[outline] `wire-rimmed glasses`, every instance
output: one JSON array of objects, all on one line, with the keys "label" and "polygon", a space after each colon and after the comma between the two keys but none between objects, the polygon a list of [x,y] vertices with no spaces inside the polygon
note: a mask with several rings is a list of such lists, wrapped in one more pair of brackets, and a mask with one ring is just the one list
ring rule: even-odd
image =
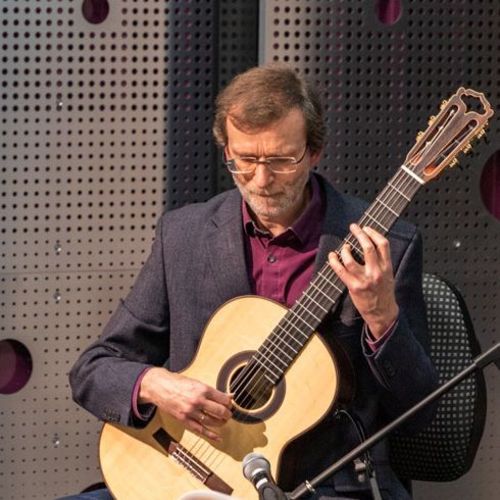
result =
[{"label": "wire-rimmed glasses", "polygon": [[289,174],[295,172],[305,156],[308,149],[307,144],[304,151],[304,152],[299,159],[291,156],[274,156],[259,158],[251,156],[236,156],[230,159],[226,157],[225,149],[223,152],[223,161],[229,171],[233,174],[249,174],[254,172],[258,164],[265,164],[273,173],[282,174]]}]

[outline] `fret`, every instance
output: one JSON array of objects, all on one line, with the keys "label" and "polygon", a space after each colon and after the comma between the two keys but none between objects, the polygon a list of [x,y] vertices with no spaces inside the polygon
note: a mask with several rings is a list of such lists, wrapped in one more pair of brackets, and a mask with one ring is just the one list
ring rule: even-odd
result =
[{"label": "fret", "polygon": [[[287,365],[270,347],[265,345],[265,343],[263,343],[259,349],[256,354],[257,356],[257,354],[264,358],[266,362],[268,362],[273,365],[273,366],[279,370],[282,370],[282,367],[278,366],[273,360],[273,359],[277,361],[277,362],[281,362],[286,368]],[[263,349],[266,349],[268,353],[264,353]]]},{"label": "fret", "polygon": [[386,227],[374,217],[367,212],[366,211],[365,216],[372,220],[375,224],[379,226],[387,233],[390,230]]},{"label": "fret", "polygon": [[310,300],[320,308],[323,312],[327,313],[328,311],[329,310],[324,307],[309,295],[306,290],[303,294],[303,296],[307,297]]},{"label": "fret", "polygon": [[[298,302],[294,305],[300,307],[303,309],[312,316],[319,322],[323,319],[317,316],[311,311],[303,304],[300,301]],[[307,324],[303,318],[301,318],[303,322],[304,321]],[[298,313],[294,313],[297,315],[298,317]],[[309,324],[308,326],[310,326]]]},{"label": "fret", "polygon": [[[299,350],[298,352],[291,344],[287,343],[286,343],[284,339],[282,339],[286,346],[288,348],[296,354],[298,354]],[[302,344],[287,332],[285,332],[292,340],[296,342],[301,346]]]},{"label": "fret", "polygon": [[332,300],[330,296],[326,293],[312,281],[310,284],[310,287],[312,287],[316,289],[319,292],[325,297],[327,298],[329,302],[332,302]]},{"label": "fret", "polygon": [[[265,342],[264,340],[263,346],[268,341],[285,355],[285,356],[290,357],[291,355],[290,350],[295,353],[299,352],[291,345],[289,343],[285,338],[275,333],[268,336]],[[288,337],[295,341],[294,337],[290,335],[285,331]]]},{"label": "fret", "polygon": [[[292,309],[290,309],[289,312],[290,314],[299,319],[310,329],[312,330],[316,327],[307,322],[305,319]],[[298,306],[305,307],[300,304],[300,303],[296,303],[295,306]]]},{"label": "fret", "polygon": [[376,198],[376,201],[381,204],[395,216],[398,217],[400,214],[394,210],[387,204],[380,199],[381,198]]},{"label": "fret", "polygon": [[319,273],[318,271],[318,276],[322,276],[320,277],[325,280],[329,285],[336,289],[339,293],[343,293],[343,289],[339,288],[336,284],[329,279],[320,271]]},{"label": "fret", "polygon": [[[288,318],[288,313],[283,319],[282,321],[286,321],[290,324],[289,325],[296,329],[307,341],[308,337],[296,324],[295,324],[291,322]],[[299,341],[299,340],[292,336],[290,332],[287,332],[284,328],[279,325],[278,325],[283,331],[289,335],[294,339],[302,346],[304,344]],[[309,325],[304,321],[305,324],[311,329],[315,328]],[[291,313],[291,310],[289,310],[289,313]],[[299,319],[301,319],[300,317],[299,315]]]},{"label": "fret", "polygon": [[273,351],[271,347],[267,346],[266,343],[267,342],[271,343],[274,347],[281,352],[287,357],[288,357],[290,362],[294,359],[277,344],[271,340],[271,336],[266,339],[266,341],[262,344],[261,348],[265,348],[274,356],[282,362],[284,362],[275,354],[277,353]]},{"label": "fret", "polygon": [[395,191],[409,202],[410,200],[411,202],[411,198],[408,197],[402,192],[397,188],[389,181],[388,184],[388,186],[392,188]]},{"label": "fret", "polygon": [[[284,342],[286,346],[294,352],[297,353],[299,352],[283,337],[286,336],[290,340],[295,341],[293,342],[297,343],[301,348],[303,344],[289,331],[288,331],[279,324],[278,324],[274,331],[269,337],[269,339],[276,338],[281,341]],[[305,336],[300,329],[296,328],[303,336]],[[283,333],[285,336],[280,336],[279,332]],[[291,326],[295,326],[292,323]]]}]

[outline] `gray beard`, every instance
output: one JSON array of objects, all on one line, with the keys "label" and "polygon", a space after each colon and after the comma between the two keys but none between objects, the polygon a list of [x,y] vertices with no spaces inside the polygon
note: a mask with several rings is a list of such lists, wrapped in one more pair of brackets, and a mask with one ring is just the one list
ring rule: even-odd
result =
[{"label": "gray beard", "polygon": [[282,215],[289,213],[295,206],[303,201],[303,194],[309,178],[309,172],[305,171],[303,176],[299,177],[296,181],[293,189],[288,188],[277,198],[273,198],[273,205],[269,206],[259,197],[248,190],[245,186],[240,184],[235,175],[233,179],[244,200],[251,209],[254,214],[258,217],[264,217],[272,220]]}]

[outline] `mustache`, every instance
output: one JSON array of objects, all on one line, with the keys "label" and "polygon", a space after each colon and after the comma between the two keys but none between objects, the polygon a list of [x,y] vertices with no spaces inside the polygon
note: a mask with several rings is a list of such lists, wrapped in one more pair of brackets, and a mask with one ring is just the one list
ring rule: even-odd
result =
[{"label": "mustache", "polygon": [[281,194],[278,192],[273,192],[261,191],[251,190],[247,190],[248,193],[252,195],[263,196],[268,197],[275,196]]}]

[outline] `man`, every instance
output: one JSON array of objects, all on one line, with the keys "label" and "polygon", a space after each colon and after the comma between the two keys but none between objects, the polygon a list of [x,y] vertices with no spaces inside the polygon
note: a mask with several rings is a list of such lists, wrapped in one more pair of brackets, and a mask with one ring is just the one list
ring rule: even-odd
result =
[{"label": "man", "polygon": [[[345,413],[332,413],[320,426],[292,444],[287,451],[280,476],[282,485],[288,489],[315,475],[359,443],[364,431],[369,434],[422,398],[434,388],[438,378],[427,353],[428,342],[421,286],[421,241],[414,227],[402,222],[396,223],[387,239],[372,229],[351,224],[360,218],[366,206],[362,201],[342,195],[323,179],[310,171],[320,160],[325,140],[325,126],[320,102],[314,89],[287,66],[273,64],[249,70],[235,78],[217,98],[214,134],[237,188],[217,196],[205,203],[188,206],[163,215],[158,224],[152,251],[127,298],[123,300],[98,341],[82,354],[69,375],[75,400],[102,420],[143,427],[157,407],[208,440],[220,440],[222,426],[232,417],[232,396],[178,373],[192,361],[205,324],[221,303],[240,295],[254,293],[291,306],[305,289],[315,272],[327,260],[349,291],[338,308],[323,321],[319,330],[327,343],[338,342],[346,352],[355,370],[356,393]],[[315,498],[365,498],[369,491],[367,484],[359,482],[352,467],[347,467],[317,490]],[[386,442],[374,447],[372,457],[384,499],[409,497],[389,466]],[[350,230],[363,252],[364,264],[355,258],[349,245],[343,246],[339,257],[334,251]],[[415,429],[427,423],[433,410],[419,415],[411,424]]]}]

